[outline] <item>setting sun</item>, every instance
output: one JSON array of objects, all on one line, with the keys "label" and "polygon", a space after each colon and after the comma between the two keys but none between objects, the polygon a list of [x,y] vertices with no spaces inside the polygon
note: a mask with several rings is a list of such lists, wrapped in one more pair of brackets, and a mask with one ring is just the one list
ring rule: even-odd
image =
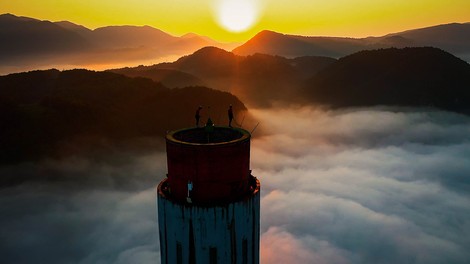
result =
[{"label": "setting sun", "polygon": [[256,22],[259,11],[254,1],[246,0],[220,0],[216,10],[219,24],[226,29],[232,32],[241,32],[245,31],[251,27]]},{"label": "setting sun", "polygon": [[59,21],[66,20],[91,29],[113,25],[148,25],[159,29],[172,35],[179,36],[191,32],[225,42],[245,42],[259,32],[266,29],[286,34],[317,36],[356,37],[379,36],[395,32],[434,25],[458,22],[463,23],[470,21],[470,0],[418,0],[414,1],[400,0],[373,1],[367,0],[348,1],[344,0],[319,1],[303,0],[292,1],[288,3],[284,0],[197,0],[192,1],[114,0],[87,1],[73,0],[44,0],[40,1],[30,0],[16,0],[14,1],[0,1],[0,13],[10,13],[20,16],[31,17],[42,20]]}]

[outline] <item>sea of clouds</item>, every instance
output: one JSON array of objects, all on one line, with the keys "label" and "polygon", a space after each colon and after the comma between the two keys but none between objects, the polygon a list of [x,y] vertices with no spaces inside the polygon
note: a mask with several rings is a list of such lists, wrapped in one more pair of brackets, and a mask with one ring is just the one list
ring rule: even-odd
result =
[{"label": "sea of clouds", "polygon": [[[470,118],[459,114],[425,109],[364,108],[332,111],[308,107],[271,110],[252,110],[252,114],[260,121],[252,142],[252,170],[262,183],[261,218],[261,263],[468,263],[470,243]],[[0,176],[20,175],[27,180],[21,184],[0,189],[0,204],[2,211],[0,218],[0,263],[158,263],[160,259],[155,194],[155,186],[166,174],[165,153],[157,152],[137,155],[122,155],[118,158],[106,160],[85,160],[81,158],[0,167]]]},{"label": "sea of clouds", "polygon": [[463,116],[439,111],[403,109],[360,109],[344,111],[325,111],[308,108],[280,110],[275,113],[259,111],[255,113],[269,128],[270,134],[254,141],[252,167],[263,183],[262,214],[262,263],[466,263],[470,258],[470,254],[467,250],[470,245],[470,118]]}]

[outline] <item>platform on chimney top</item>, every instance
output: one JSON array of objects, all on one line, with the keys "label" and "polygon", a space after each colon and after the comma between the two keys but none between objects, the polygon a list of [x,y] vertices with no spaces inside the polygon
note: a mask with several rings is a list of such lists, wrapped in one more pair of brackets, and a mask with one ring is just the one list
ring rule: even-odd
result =
[{"label": "platform on chimney top", "polygon": [[170,141],[181,144],[224,144],[229,144],[249,139],[251,136],[249,132],[243,129],[230,127],[220,126],[201,127],[187,128],[175,131],[169,132],[166,137]]}]

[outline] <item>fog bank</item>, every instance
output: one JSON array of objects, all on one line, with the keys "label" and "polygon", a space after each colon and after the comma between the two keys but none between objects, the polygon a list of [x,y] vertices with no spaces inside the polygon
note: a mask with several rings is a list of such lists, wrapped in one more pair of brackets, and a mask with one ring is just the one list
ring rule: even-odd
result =
[{"label": "fog bank", "polygon": [[[293,108],[272,110],[252,110],[252,114],[261,122],[252,142],[252,173],[262,181],[261,216],[261,263],[467,263],[470,256],[470,163],[470,118],[458,114],[422,109],[367,108],[333,111],[311,108]],[[0,188],[0,204],[3,213],[0,219],[1,263],[159,263],[158,229],[154,186],[166,175],[165,153],[159,152],[149,154],[122,153],[118,158],[107,161],[75,158],[59,161],[52,160],[0,168],[0,176],[18,175],[27,180],[18,186]]]},{"label": "fog bank", "polygon": [[347,111],[326,111],[309,108],[272,111],[254,111],[271,134],[257,139],[253,143],[253,156],[252,165],[256,174],[262,181],[262,263],[464,263],[470,259],[467,249],[470,242],[470,118],[461,115],[422,109],[355,109]]}]

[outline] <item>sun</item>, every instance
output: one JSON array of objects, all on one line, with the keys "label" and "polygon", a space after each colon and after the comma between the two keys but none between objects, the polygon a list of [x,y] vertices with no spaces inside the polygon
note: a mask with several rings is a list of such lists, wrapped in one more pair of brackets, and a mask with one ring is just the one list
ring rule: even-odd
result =
[{"label": "sun", "polygon": [[242,32],[247,30],[256,22],[258,15],[258,7],[256,4],[256,0],[220,0],[217,9],[217,13],[218,23],[223,27],[228,30],[232,32]]}]

